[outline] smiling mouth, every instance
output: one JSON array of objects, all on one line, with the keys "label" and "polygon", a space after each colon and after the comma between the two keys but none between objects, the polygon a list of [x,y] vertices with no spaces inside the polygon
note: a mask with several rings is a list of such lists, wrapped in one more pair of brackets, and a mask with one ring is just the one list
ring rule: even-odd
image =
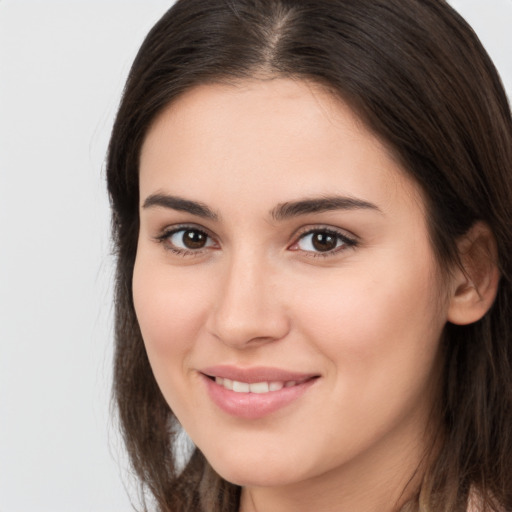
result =
[{"label": "smiling mouth", "polygon": [[228,390],[238,393],[247,393],[264,394],[279,391],[284,388],[290,388],[304,383],[310,380],[318,378],[319,377],[308,377],[300,380],[278,381],[266,381],[250,383],[219,377],[207,376],[210,380],[215,381],[216,384]]},{"label": "smiling mouth", "polygon": [[217,366],[199,372],[203,379],[209,396],[213,402],[227,414],[247,420],[256,420],[267,416],[292,404],[299,400],[301,396],[308,392],[320,378],[320,375],[291,372],[272,368],[260,368],[243,369],[226,366]]}]

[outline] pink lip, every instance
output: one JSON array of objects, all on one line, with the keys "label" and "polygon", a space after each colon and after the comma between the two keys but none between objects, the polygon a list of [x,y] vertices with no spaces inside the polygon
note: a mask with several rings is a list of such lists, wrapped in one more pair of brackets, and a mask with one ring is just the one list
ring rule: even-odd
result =
[{"label": "pink lip", "polygon": [[[200,370],[211,400],[222,410],[231,415],[245,419],[258,419],[273,413],[293,403],[305,393],[317,380],[318,375],[293,372],[274,368],[255,367],[245,369],[227,366],[217,366]],[[240,393],[229,390],[218,384],[211,377],[218,377],[250,383],[263,382],[273,382],[280,381],[284,382],[297,381],[298,383],[291,387],[284,387],[280,390],[266,393]]]},{"label": "pink lip", "polygon": [[278,381],[302,381],[317,376],[319,374],[294,372],[272,367],[257,367],[243,368],[226,365],[219,365],[206,368],[200,370],[200,372],[208,376],[226,378],[243,382],[250,383]]}]

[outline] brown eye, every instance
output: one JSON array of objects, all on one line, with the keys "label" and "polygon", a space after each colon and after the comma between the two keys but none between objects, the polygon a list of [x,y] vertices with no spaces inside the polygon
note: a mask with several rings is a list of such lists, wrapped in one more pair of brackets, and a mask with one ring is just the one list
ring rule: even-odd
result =
[{"label": "brown eye", "polygon": [[317,232],[312,234],[311,245],[318,251],[323,252],[332,250],[336,248],[338,241],[337,237],[329,233],[323,232]]},{"label": "brown eye", "polygon": [[310,253],[335,253],[342,249],[355,246],[357,242],[343,234],[332,230],[320,229],[313,230],[301,236],[297,243],[293,246],[294,250],[299,250]]},{"label": "brown eye", "polygon": [[183,245],[189,249],[199,249],[203,248],[206,244],[207,240],[207,235],[199,231],[195,230],[188,230],[183,232],[182,238],[183,242]]},{"label": "brown eye", "polygon": [[204,232],[198,229],[188,228],[182,228],[165,235],[165,239],[172,249],[178,252],[183,251],[197,251],[214,245],[213,240]]}]

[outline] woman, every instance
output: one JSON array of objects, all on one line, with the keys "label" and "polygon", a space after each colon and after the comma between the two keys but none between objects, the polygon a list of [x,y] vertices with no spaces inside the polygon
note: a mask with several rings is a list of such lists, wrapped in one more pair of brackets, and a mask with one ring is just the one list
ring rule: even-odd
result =
[{"label": "woman", "polygon": [[[508,103],[495,69],[471,29],[443,0],[180,0],[152,29],[133,64],[113,131],[107,169],[117,253],[115,396],[128,449],[137,475],[161,511],[427,511],[508,510],[512,509],[512,413],[511,330],[512,124]],[[184,465],[179,461],[179,437],[183,427],[196,446]]]}]

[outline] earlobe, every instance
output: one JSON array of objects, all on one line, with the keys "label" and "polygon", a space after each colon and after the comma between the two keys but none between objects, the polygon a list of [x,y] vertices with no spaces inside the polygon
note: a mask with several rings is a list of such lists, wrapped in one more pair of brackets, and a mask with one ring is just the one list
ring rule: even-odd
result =
[{"label": "earlobe", "polygon": [[480,320],[492,306],[497,293],[500,275],[497,262],[498,257],[496,240],[488,225],[482,222],[476,222],[458,243],[458,249],[461,266],[454,269],[453,274],[453,283],[448,312],[448,321],[454,324],[466,325]]}]

